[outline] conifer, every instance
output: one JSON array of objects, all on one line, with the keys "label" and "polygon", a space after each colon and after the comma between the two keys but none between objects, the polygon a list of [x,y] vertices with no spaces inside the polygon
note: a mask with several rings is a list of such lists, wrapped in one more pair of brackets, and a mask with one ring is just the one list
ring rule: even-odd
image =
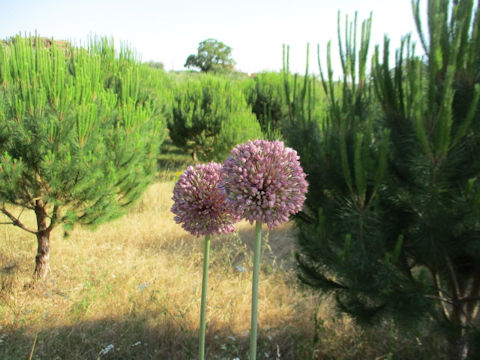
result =
[{"label": "conifer", "polygon": [[[17,35],[7,44],[0,44],[0,210],[12,224],[36,235],[38,246],[33,280],[45,279],[49,270],[50,234],[55,227],[62,224],[68,232],[75,223],[93,227],[122,215],[152,181],[156,170],[156,155],[163,136],[162,121],[153,117],[155,111],[151,95],[140,86],[139,70],[132,51],[125,48],[116,53],[112,41],[102,38],[92,39],[88,48],[57,48],[54,41],[48,49],[37,37],[23,38]],[[22,222],[21,215],[25,209],[35,213],[37,227],[28,227]]]},{"label": "conifer", "polygon": [[194,161],[198,157],[203,160],[207,159],[224,160],[228,155],[232,147],[241,142],[262,138],[261,128],[255,116],[248,105],[240,87],[232,84],[230,79],[208,74],[202,74],[178,84],[173,101],[171,116],[168,121],[169,134],[174,144],[179,147],[191,151]]},{"label": "conifer", "polygon": [[[312,286],[334,294],[339,309],[351,315],[361,324],[374,324],[385,318],[393,319],[397,325],[410,329],[418,325],[435,324],[446,340],[448,359],[457,360],[476,357],[474,337],[478,332],[480,301],[480,230],[478,221],[480,205],[480,129],[479,125],[480,107],[480,9],[470,0],[428,0],[428,33],[421,23],[419,0],[414,0],[413,7],[425,57],[416,56],[414,44],[406,37],[397,51],[395,64],[390,66],[389,39],[385,39],[382,57],[378,47],[373,58],[371,80],[367,75],[370,20],[364,21],[358,42],[355,22],[346,24],[343,42],[339,25],[339,44],[343,73],[340,83],[335,84],[328,47],[328,70],[322,76],[324,88],[329,98],[329,107],[323,128],[314,128],[315,135],[296,141],[311,187],[304,213],[297,218],[300,230],[298,259],[301,280]],[[310,157],[302,155],[314,149]]]}]

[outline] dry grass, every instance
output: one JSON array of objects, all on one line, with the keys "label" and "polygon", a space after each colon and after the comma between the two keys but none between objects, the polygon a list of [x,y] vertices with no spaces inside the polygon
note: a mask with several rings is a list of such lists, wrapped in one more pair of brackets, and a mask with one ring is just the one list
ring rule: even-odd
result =
[{"label": "dry grass", "polygon": [[[190,236],[174,223],[170,211],[173,182],[170,177],[151,186],[129,215],[101,227],[94,232],[76,228],[68,238],[63,238],[61,228],[53,234],[51,245],[51,270],[47,282],[34,289],[24,289],[24,284],[30,281],[36,247],[34,236],[5,225],[0,231],[0,359],[28,359],[36,334],[38,336],[32,359],[196,359],[202,269],[203,239]],[[392,334],[360,332],[348,318],[335,316],[328,302],[319,303],[319,297],[298,284],[294,271],[292,226],[288,224],[270,233],[265,243],[259,290],[259,359],[361,359],[387,355],[389,351],[413,351],[410,343],[403,344]],[[208,321],[206,350],[208,359],[246,359],[248,350],[248,332],[250,324],[251,250],[253,227],[243,222],[235,235],[214,237],[212,242],[207,315]],[[32,222],[25,213],[21,220]]]}]

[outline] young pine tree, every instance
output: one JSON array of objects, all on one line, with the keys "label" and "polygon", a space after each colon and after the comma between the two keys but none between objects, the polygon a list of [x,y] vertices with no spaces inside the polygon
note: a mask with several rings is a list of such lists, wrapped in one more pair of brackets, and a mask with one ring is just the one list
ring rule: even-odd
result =
[{"label": "young pine tree", "polygon": [[257,119],[260,124],[262,132],[272,139],[278,138],[281,131],[283,122],[288,118],[288,108],[283,89],[284,83],[282,74],[265,72],[254,75],[253,79],[249,78],[245,88],[246,99]]},{"label": "young pine tree", "polygon": [[473,19],[474,4],[472,0],[429,0],[428,5],[428,40],[424,35],[420,21],[419,3],[415,0],[413,8],[426,56],[424,61],[415,56],[414,47],[406,39],[396,54],[396,63],[392,69],[389,64],[389,47],[386,39],[382,62],[377,50],[373,65],[373,81],[368,81],[365,74],[368,45],[369,21],[364,25],[357,55],[355,30],[347,27],[345,46],[339,41],[344,77],[341,87],[341,97],[336,97],[330,69],[324,85],[330,99],[326,125],[316,140],[315,160],[305,165],[313,191],[307,201],[307,211],[298,221],[300,229],[298,258],[302,280],[315,287],[335,294],[338,307],[362,323],[370,323],[388,317],[405,326],[416,324],[423,320],[435,323],[448,343],[448,359],[456,360],[476,357],[474,335],[478,333],[480,300],[480,229],[478,220],[480,213],[480,106],[480,15],[478,5]]},{"label": "young pine tree", "polygon": [[168,121],[168,126],[170,137],[175,145],[190,151],[194,160],[198,158],[205,160],[224,160],[234,146],[245,141],[262,138],[262,133],[258,121],[247,104],[240,87],[232,84],[230,79],[219,76],[203,74],[180,83],[176,89],[172,107],[172,114]]},{"label": "young pine tree", "polygon": [[[34,275],[34,280],[45,279],[49,270],[50,234],[57,225],[63,224],[67,230],[75,224],[94,226],[122,215],[130,204],[137,199],[152,180],[156,169],[156,156],[163,134],[163,123],[152,116],[154,112],[150,95],[141,88],[137,65],[127,48],[118,53],[107,39],[94,39],[88,49],[76,48],[59,49],[54,45],[47,49],[36,37],[24,38],[16,36],[7,44],[0,44],[0,210],[11,223],[35,235],[38,245]],[[26,227],[20,217],[24,209],[33,211],[36,217],[37,228]]]}]

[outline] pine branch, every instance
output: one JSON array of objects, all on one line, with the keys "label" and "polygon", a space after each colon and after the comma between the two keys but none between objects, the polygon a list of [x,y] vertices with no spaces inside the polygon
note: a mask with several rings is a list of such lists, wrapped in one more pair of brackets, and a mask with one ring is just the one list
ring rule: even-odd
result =
[{"label": "pine branch", "polygon": [[37,232],[25,226],[23,223],[7,210],[6,211],[5,207],[2,207],[0,210],[3,214],[7,216],[12,222],[6,224],[12,224],[15,226],[19,227],[24,230],[28,232],[33,234],[37,234]]},{"label": "pine branch", "polygon": [[470,293],[470,297],[468,298],[475,298],[477,299],[473,301],[468,304],[467,303],[467,308],[466,310],[468,314],[470,314],[471,318],[474,319],[477,317],[480,307],[480,302],[477,301],[480,300],[480,297],[476,296],[474,296],[480,292],[480,276],[476,275],[473,281],[473,282]]},{"label": "pine branch", "polygon": [[[438,291],[439,298],[444,298],[440,295],[443,293],[448,294],[440,288],[440,279],[437,273],[434,273],[432,270],[432,275],[437,293]],[[440,301],[440,302],[442,309],[442,313],[444,317],[447,321],[450,321],[450,312],[449,312],[445,301]]]},{"label": "pine branch", "polygon": [[[444,307],[445,302],[447,304],[453,305],[454,304],[453,301],[447,298],[439,296],[431,295],[425,295],[425,298],[429,299],[436,300],[440,301],[442,303],[442,307]],[[444,309],[445,314],[446,316],[448,314]],[[447,316],[445,317],[449,318]]]},{"label": "pine branch", "polygon": [[480,301],[480,296],[470,296],[466,297],[463,297],[459,299],[457,299],[461,302],[473,302]]},{"label": "pine branch", "polygon": [[445,258],[447,266],[448,271],[450,275],[450,279],[452,283],[452,287],[454,292],[453,297],[454,301],[458,300],[461,298],[461,294],[460,287],[452,262],[449,256],[445,256]]},{"label": "pine branch", "polygon": [[471,313],[471,315],[472,319],[476,319],[480,310],[480,302],[477,302]]}]

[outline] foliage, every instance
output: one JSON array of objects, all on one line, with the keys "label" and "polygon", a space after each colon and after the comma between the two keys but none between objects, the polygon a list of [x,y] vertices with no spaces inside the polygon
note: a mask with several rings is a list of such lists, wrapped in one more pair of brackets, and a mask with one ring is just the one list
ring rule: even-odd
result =
[{"label": "foliage", "polygon": [[[141,80],[141,86],[142,90],[148,97],[152,104],[153,116],[154,120],[160,123],[157,125],[165,128],[166,124],[166,119],[171,112],[171,108],[173,99],[173,92],[174,86],[172,78],[167,73],[144,64],[138,67],[138,73]],[[167,131],[160,131],[158,134],[160,143],[163,144],[164,139],[167,134]]]},{"label": "foliage", "polygon": [[178,84],[175,93],[175,98],[173,102],[171,116],[168,121],[168,127],[172,141],[178,147],[192,150],[192,156],[196,159],[197,155],[202,159],[212,159],[223,160],[230,151],[232,147],[239,143],[252,139],[262,138],[262,134],[258,122],[247,105],[241,89],[226,78],[209,75],[204,75],[196,77],[192,77]]},{"label": "foliage", "polygon": [[[296,141],[312,188],[304,214],[297,219],[300,230],[298,260],[301,279],[312,286],[335,294],[339,309],[352,315],[361,323],[375,323],[389,316],[399,325],[409,327],[432,319],[449,343],[448,359],[466,359],[471,335],[478,324],[480,289],[480,230],[478,223],[480,189],[478,185],[479,175],[480,134],[478,125],[480,88],[480,59],[478,51],[480,44],[480,13],[478,8],[472,22],[473,1],[430,0],[428,4],[428,42],[420,24],[419,1],[414,1],[414,12],[426,55],[426,65],[415,54],[415,47],[406,38],[397,52],[393,71],[389,63],[389,46],[386,38],[382,61],[377,48],[374,59],[373,80],[369,82],[366,73],[369,43],[370,19],[363,23],[359,47],[356,42],[356,17],[353,24],[347,24],[344,44],[339,33],[339,45],[344,75],[340,85],[341,97],[336,89],[330,64],[330,44],[327,51],[328,69],[321,79],[330,100],[325,124],[315,135]],[[302,154],[313,148],[315,153],[304,159]]]},{"label": "foliage", "polygon": [[265,73],[257,74],[247,83],[245,91],[248,104],[252,107],[252,111],[256,116],[260,124],[263,133],[270,138],[275,138],[281,131],[281,125],[288,117],[288,109],[285,97],[283,76],[278,73]]},{"label": "foliage", "polygon": [[[45,277],[48,269],[49,246],[48,239],[53,228],[62,223],[68,231],[76,223],[93,226],[120,216],[140,195],[153,178],[156,168],[156,154],[163,136],[163,121],[154,118],[155,110],[152,94],[140,86],[140,69],[129,49],[122,49],[117,53],[108,39],[93,39],[88,49],[78,48],[57,48],[54,42],[48,49],[34,37],[26,38],[16,37],[9,46],[0,45],[0,196],[2,211],[13,224],[35,234],[38,241],[37,263],[35,277]],[[38,229],[29,229],[6,208],[6,203],[36,212]]]},{"label": "foliage", "polygon": [[[318,140],[319,136],[318,132],[324,121],[325,104],[327,103],[323,89],[315,76],[309,74],[309,45],[307,45],[307,59],[305,75],[302,77],[297,74],[291,75],[289,68],[289,46],[284,46],[283,51],[283,68],[282,73],[285,98],[288,111],[286,120],[282,123],[282,133],[285,138],[294,149],[300,149],[302,161],[309,161],[316,152],[316,146],[314,145]],[[304,142],[304,138],[310,140]]]},{"label": "foliage", "polygon": [[[328,102],[325,93],[324,88],[316,89],[320,84],[314,75],[309,75],[309,46],[307,46],[307,61],[305,74],[302,78],[296,74],[292,75],[289,70],[289,47],[284,45],[283,60],[283,68],[282,73],[284,90],[288,113],[287,119],[283,123],[282,133],[289,146],[297,150],[301,158],[302,166],[307,166],[308,179],[314,179],[323,174],[323,170],[319,167],[317,162],[318,150],[320,146],[323,133],[322,129],[325,124],[325,109]],[[316,198],[315,192],[322,191],[320,187],[309,187],[310,199]],[[333,87],[338,94],[338,85],[334,83]]]},{"label": "foliage", "polygon": [[199,43],[197,55],[189,55],[184,66],[188,68],[197,68],[204,72],[227,72],[232,70],[235,63],[231,56],[232,48],[226,45],[223,42],[210,38]]}]

